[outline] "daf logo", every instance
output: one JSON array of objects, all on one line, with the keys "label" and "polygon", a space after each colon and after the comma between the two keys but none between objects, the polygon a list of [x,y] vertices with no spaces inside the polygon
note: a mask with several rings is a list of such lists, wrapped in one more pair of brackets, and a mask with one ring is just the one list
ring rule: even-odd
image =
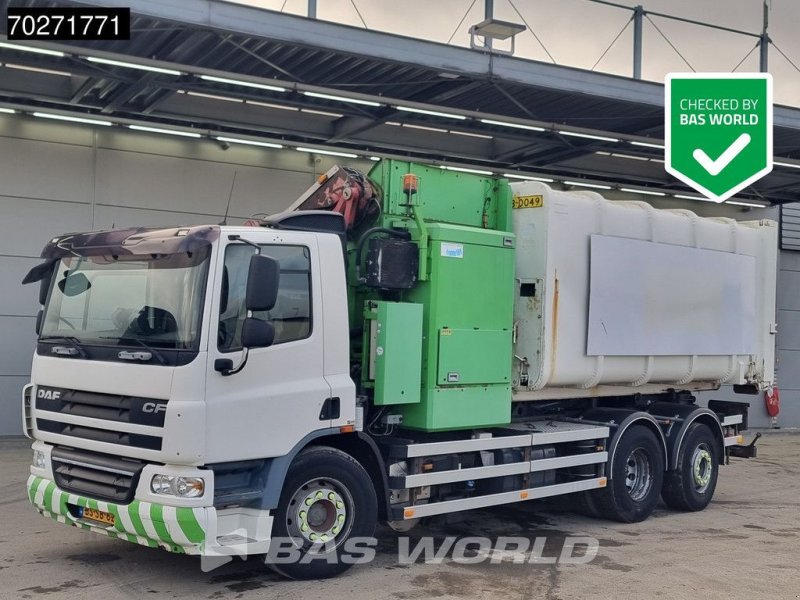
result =
[{"label": "daf logo", "polygon": [[151,413],[156,414],[160,413],[165,412],[167,407],[166,404],[151,402],[146,402],[142,407],[142,411],[146,413]]},{"label": "daf logo", "polygon": [[57,390],[47,389],[37,389],[37,398],[49,400],[58,400],[61,398],[62,392]]}]

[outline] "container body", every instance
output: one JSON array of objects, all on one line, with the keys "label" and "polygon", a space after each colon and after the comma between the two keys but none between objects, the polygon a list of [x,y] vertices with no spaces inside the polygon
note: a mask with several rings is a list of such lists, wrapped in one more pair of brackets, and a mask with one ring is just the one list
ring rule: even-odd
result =
[{"label": "container body", "polygon": [[534,398],[622,394],[659,389],[712,389],[722,384],[752,384],[763,390],[774,380],[775,299],[777,260],[777,224],[771,221],[738,222],[728,218],[702,218],[687,210],[659,210],[643,202],[610,201],[593,192],[559,192],[537,181],[511,184],[515,197],[513,221],[517,242],[513,384],[516,392]]}]

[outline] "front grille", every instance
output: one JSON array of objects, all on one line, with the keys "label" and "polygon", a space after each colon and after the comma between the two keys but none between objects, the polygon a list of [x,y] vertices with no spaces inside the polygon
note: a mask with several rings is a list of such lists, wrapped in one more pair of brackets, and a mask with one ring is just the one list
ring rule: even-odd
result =
[{"label": "front grille", "polygon": [[64,491],[87,496],[96,499],[122,504],[127,504],[132,501],[144,462],[131,459],[123,459],[102,454],[59,447],[54,447],[51,455],[54,477],[57,485]]},{"label": "front grille", "polygon": [[108,430],[60,422],[48,419],[36,418],[37,427],[40,431],[75,437],[95,441],[151,450],[162,450],[162,437]]},{"label": "front grille", "polygon": [[35,405],[37,409],[75,416],[86,417],[118,422],[159,427],[163,427],[165,419],[167,400],[157,400],[132,396],[105,394],[76,390],[38,386]]}]

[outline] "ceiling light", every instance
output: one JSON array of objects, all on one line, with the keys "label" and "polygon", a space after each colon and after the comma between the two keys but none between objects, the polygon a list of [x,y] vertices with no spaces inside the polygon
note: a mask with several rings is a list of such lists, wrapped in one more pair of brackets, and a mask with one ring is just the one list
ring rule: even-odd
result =
[{"label": "ceiling light", "polygon": [[664,149],[664,145],[653,143],[646,142],[630,141],[629,143],[633,145],[638,146],[659,149]]},{"label": "ceiling light", "polygon": [[274,143],[243,139],[218,136],[216,139],[220,141],[225,142],[255,146],[279,149],[285,147],[282,145]]},{"label": "ceiling light", "polygon": [[358,158],[357,154],[327,150],[317,149],[302,147],[297,147],[296,150],[302,152],[320,154],[327,155],[344,157],[349,158]]},{"label": "ceiling light", "polygon": [[449,113],[430,110],[401,106],[397,105],[396,108],[397,110],[420,114],[460,120],[466,120],[466,116]]},{"label": "ceiling light", "polygon": [[490,18],[470,27],[470,33],[483,37],[500,40],[505,40],[518,34],[526,30],[526,26],[521,24]]},{"label": "ceiling light", "polygon": [[621,158],[629,159],[631,160],[646,161],[651,160],[647,157],[635,156],[631,155],[616,153],[610,153],[610,156]]},{"label": "ceiling light", "polygon": [[653,191],[628,188],[620,188],[620,191],[631,193],[647,195],[660,196],[666,196],[666,194],[662,192]]},{"label": "ceiling light", "polygon": [[179,90],[178,93],[185,93],[186,95],[205,98],[214,100],[231,102],[242,103],[244,102],[244,100],[230,97],[226,96],[222,96],[197,92]]},{"label": "ceiling light", "polygon": [[553,183],[554,181],[553,179],[526,175],[510,173],[504,173],[502,177],[511,178],[543,182],[549,183]]},{"label": "ceiling light", "polygon": [[468,132],[458,131],[454,130],[450,130],[449,133],[462,136],[489,140],[493,139],[493,136]]},{"label": "ceiling light", "polygon": [[675,194],[673,198],[692,200],[707,202],[716,202],[716,200],[711,199],[704,197],[691,196],[679,194]]},{"label": "ceiling light", "polygon": [[312,114],[337,118],[344,116],[340,113],[335,113],[331,112],[312,109],[303,108],[299,111],[308,114]]},{"label": "ceiling light", "polygon": [[800,169],[800,163],[787,163],[783,162],[773,161],[773,165],[776,166],[786,167]]},{"label": "ceiling light", "polygon": [[619,142],[620,140],[616,138],[601,136],[590,134],[561,130],[557,130],[559,134],[575,137],[602,141],[615,142]]},{"label": "ceiling light", "polygon": [[322,93],[305,91],[303,93],[305,96],[342,102],[346,103],[350,103],[374,107],[379,107],[383,105],[378,102],[332,95]]},{"label": "ceiling light", "polygon": [[277,86],[251,82],[219,77],[207,75],[200,75],[199,77],[204,80],[213,82],[259,89],[278,92],[287,92],[286,88]]},{"label": "ceiling light", "polygon": [[402,128],[403,127],[420,130],[441,133],[449,133],[446,129],[417,125],[413,124],[401,124]]},{"label": "ceiling light", "polygon": [[13,109],[5,108],[0,108],[0,113],[7,114],[14,114],[17,112]]},{"label": "ceiling light", "polygon": [[202,137],[202,135],[198,133],[159,128],[136,125],[128,125],[129,128],[134,130],[148,132],[165,134],[185,137],[198,138]]},{"label": "ceiling light", "polygon": [[74,122],[105,126],[111,126],[113,123],[109,121],[85,118],[40,112],[34,112],[33,115],[35,117]]},{"label": "ceiling light", "polygon": [[542,132],[546,131],[545,128],[534,126],[508,122],[499,121],[488,119],[480,119],[480,122],[486,124],[520,129],[533,131]]},{"label": "ceiling light", "polygon": [[735,205],[740,206],[756,208],[766,208],[766,205],[753,203],[734,201],[725,201],[725,204]]},{"label": "ceiling light", "polygon": [[0,42],[0,48],[4,48],[12,50],[28,52],[59,57],[64,57],[65,53],[63,52],[28,46],[8,43]]},{"label": "ceiling light", "polygon": [[381,160],[381,158],[377,156],[371,156],[370,155],[369,160],[373,161],[377,161],[376,162]]},{"label": "ceiling light", "polygon": [[287,106],[270,103],[261,102],[247,99],[246,98],[245,103],[249,105],[252,105],[275,109],[299,112],[300,109],[296,107]]},{"label": "ceiling light", "polygon": [[461,167],[449,166],[441,166],[440,168],[445,170],[461,172],[474,174],[485,175],[493,175],[492,171]]},{"label": "ceiling light", "polygon": [[566,185],[592,188],[609,190],[613,188],[607,185],[595,184],[576,181],[564,181],[563,183]]},{"label": "ceiling light", "polygon": [[65,76],[70,77],[72,74],[68,72],[49,69],[15,64],[10,63],[6,63],[4,66],[8,68],[27,71],[40,73],[61,76]]},{"label": "ceiling light", "polygon": [[90,56],[85,57],[89,62],[107,65],[158,73],[179,76],[183,74],[182,72],[175,70],[128,62],[114,60]]}]

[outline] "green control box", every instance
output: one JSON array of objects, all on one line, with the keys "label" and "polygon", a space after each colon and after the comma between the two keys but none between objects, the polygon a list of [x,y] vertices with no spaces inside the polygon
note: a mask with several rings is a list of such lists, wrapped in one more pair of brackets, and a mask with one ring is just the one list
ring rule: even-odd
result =
[{"label": "green control box", "polygon": [[429,223],[427,227],[430,238],[429,277],[404,295],[406,299],[424,306],[421,402],[399,407],[405,427],[432,431],[500,425],[510,423],[514,273],[514,235],[508,232],[441,223]]}]

